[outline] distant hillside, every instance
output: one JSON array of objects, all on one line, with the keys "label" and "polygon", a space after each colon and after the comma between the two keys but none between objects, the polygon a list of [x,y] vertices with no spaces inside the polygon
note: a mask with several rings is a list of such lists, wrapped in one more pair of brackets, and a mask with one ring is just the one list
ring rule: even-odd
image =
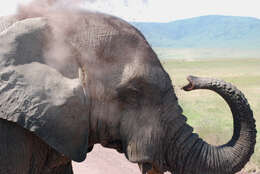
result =
[{"label": "distant hillside", "polygon": [[182,48],[219,48],[254,49],[260,49],[260,20],[255,18],[245,17],[222,16],[216,15],[210,15],[208,16],[204,16],[170,22],[168,23],[155,23],[133,22],[131,23],[135,26],[143,33],[149,42],[153,47],[159,47]]}]

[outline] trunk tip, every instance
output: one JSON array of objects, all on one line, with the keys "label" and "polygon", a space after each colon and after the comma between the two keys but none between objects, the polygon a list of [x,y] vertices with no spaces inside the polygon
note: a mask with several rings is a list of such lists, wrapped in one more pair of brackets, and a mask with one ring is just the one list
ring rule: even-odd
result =
[{"label": "trunk tip", "polygon": [[194,82],[197,78],[198,80],[198,77],[190,75],[186,77],[188,78],[187,79],[189,83],[181,88],[182,89],[185,91],[190,91],[195,89],[195,85]]}]

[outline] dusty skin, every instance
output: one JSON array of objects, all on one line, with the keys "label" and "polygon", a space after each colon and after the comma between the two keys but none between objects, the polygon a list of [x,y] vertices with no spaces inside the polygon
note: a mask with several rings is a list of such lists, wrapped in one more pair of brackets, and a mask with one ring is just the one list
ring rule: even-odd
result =
[{"label": "dusty skin", "polygon": [[168,171],[175,174],[232,174],[241,170],[249,160],[254,150],[256,135],[255,122],[252,111],[243,93],[233,85],[224,81],[212,78],[188,77],[189,84],[182,89],[187,91],[206,89],[216,92],[226,101],[230,108],[234,119],[234,129],[232,139],[222,146],[210,145],[193,132],[193,128],[186,123],[187,120],[176,96],[171,79],[162,66],[156,54],[144,37],[138,30],[122,19],[104,14],[93,12],[63,9],[49,12],[47,16],[36,12],[21,11],[11,23],[9,18],[2,20],[3,28],[0,34],[0,152],[0,174],[61,174],[72,174],[72,161],[83,162],[95,144],[100,144],[104,147],[111,148],[122,154],[129,162],[138,164],[142,174],[156,174]]}]

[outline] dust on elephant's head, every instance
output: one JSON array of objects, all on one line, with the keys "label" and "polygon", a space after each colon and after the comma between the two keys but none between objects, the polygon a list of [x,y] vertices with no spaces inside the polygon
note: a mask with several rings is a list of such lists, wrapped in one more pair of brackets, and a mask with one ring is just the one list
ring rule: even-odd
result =
[{"label": "dust on elephant's head", "polygon": [[[185,90],[204,89],[209,89],[217,92],[226,100],[230,107],[234,117],[234,135],[228,144],[217,147],[209,145],[193,133],[193,129],[187,124],[176,96],[169,76],[162,66],[156,54],[141,33],[127,22],[112,16],[94,12],[78,11],[65,11],[66,17],[71,15],[77,19],[77,25],[65,26],[63,34],[67,36],[60,41],[56,40],[60,34],[53,25],[58,16],[54,15],[36,18],[20,19],[0,34],[1,43],[0,52],[1,83],[0,94],[1,118],[14,122],[31,131],[60,153],[75,161],[83,161],[87,153],[95,143],[99,143],[106,147],[114,148],[123,153],[129,161],[139,164],[141,171],[145,173],[151,170],[160,172],[169,171],[179,173],[233,173],[241,169],[249,159],[254,149],[256,132],[253,116],[247,101],[241,92],[231,84],[216,79],[189,77],[190,84],[184,87]],[[56,56],[62,59],[65,54],[68,58],[62,62],[64,66],[58,67],[46,61]],[[69,54],[58,49],[58,55],[50,53],[56,48],[54,43],[61,44]],[[244,151],[237,155],[240,148]],[[65,14],[63,10],[59,15]]]}]

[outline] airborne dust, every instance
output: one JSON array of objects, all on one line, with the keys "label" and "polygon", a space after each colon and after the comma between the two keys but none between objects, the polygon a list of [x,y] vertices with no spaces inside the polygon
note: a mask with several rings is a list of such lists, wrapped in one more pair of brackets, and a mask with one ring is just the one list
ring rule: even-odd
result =
[{"label": "airborne dust", "polygon": [[[84,54],[84,50],[80,48],[83,46],[79,43],[83,43],[83,38],[85,38],[80,35],[85,33],[78,27],[80,22],[82,22],[82,15],[79,15],[79,12],[83,11],[81,6],[87,1],[79,0],[34,0],[28,4],[20,4],[18,7],[16,15],[17,15],[19,20],[38,17],[44,17],[47,21],[48,26],[48,30],[45,34],[44,49],[44,59],[47,64],[53,67],[58,70],[65,75],[69,77],[73,78],[76,73],[70,71],[76,71],[76,66],[81,66],[79,61]],[[94,2],[94,0],[90,0],[90,2]]]}]

